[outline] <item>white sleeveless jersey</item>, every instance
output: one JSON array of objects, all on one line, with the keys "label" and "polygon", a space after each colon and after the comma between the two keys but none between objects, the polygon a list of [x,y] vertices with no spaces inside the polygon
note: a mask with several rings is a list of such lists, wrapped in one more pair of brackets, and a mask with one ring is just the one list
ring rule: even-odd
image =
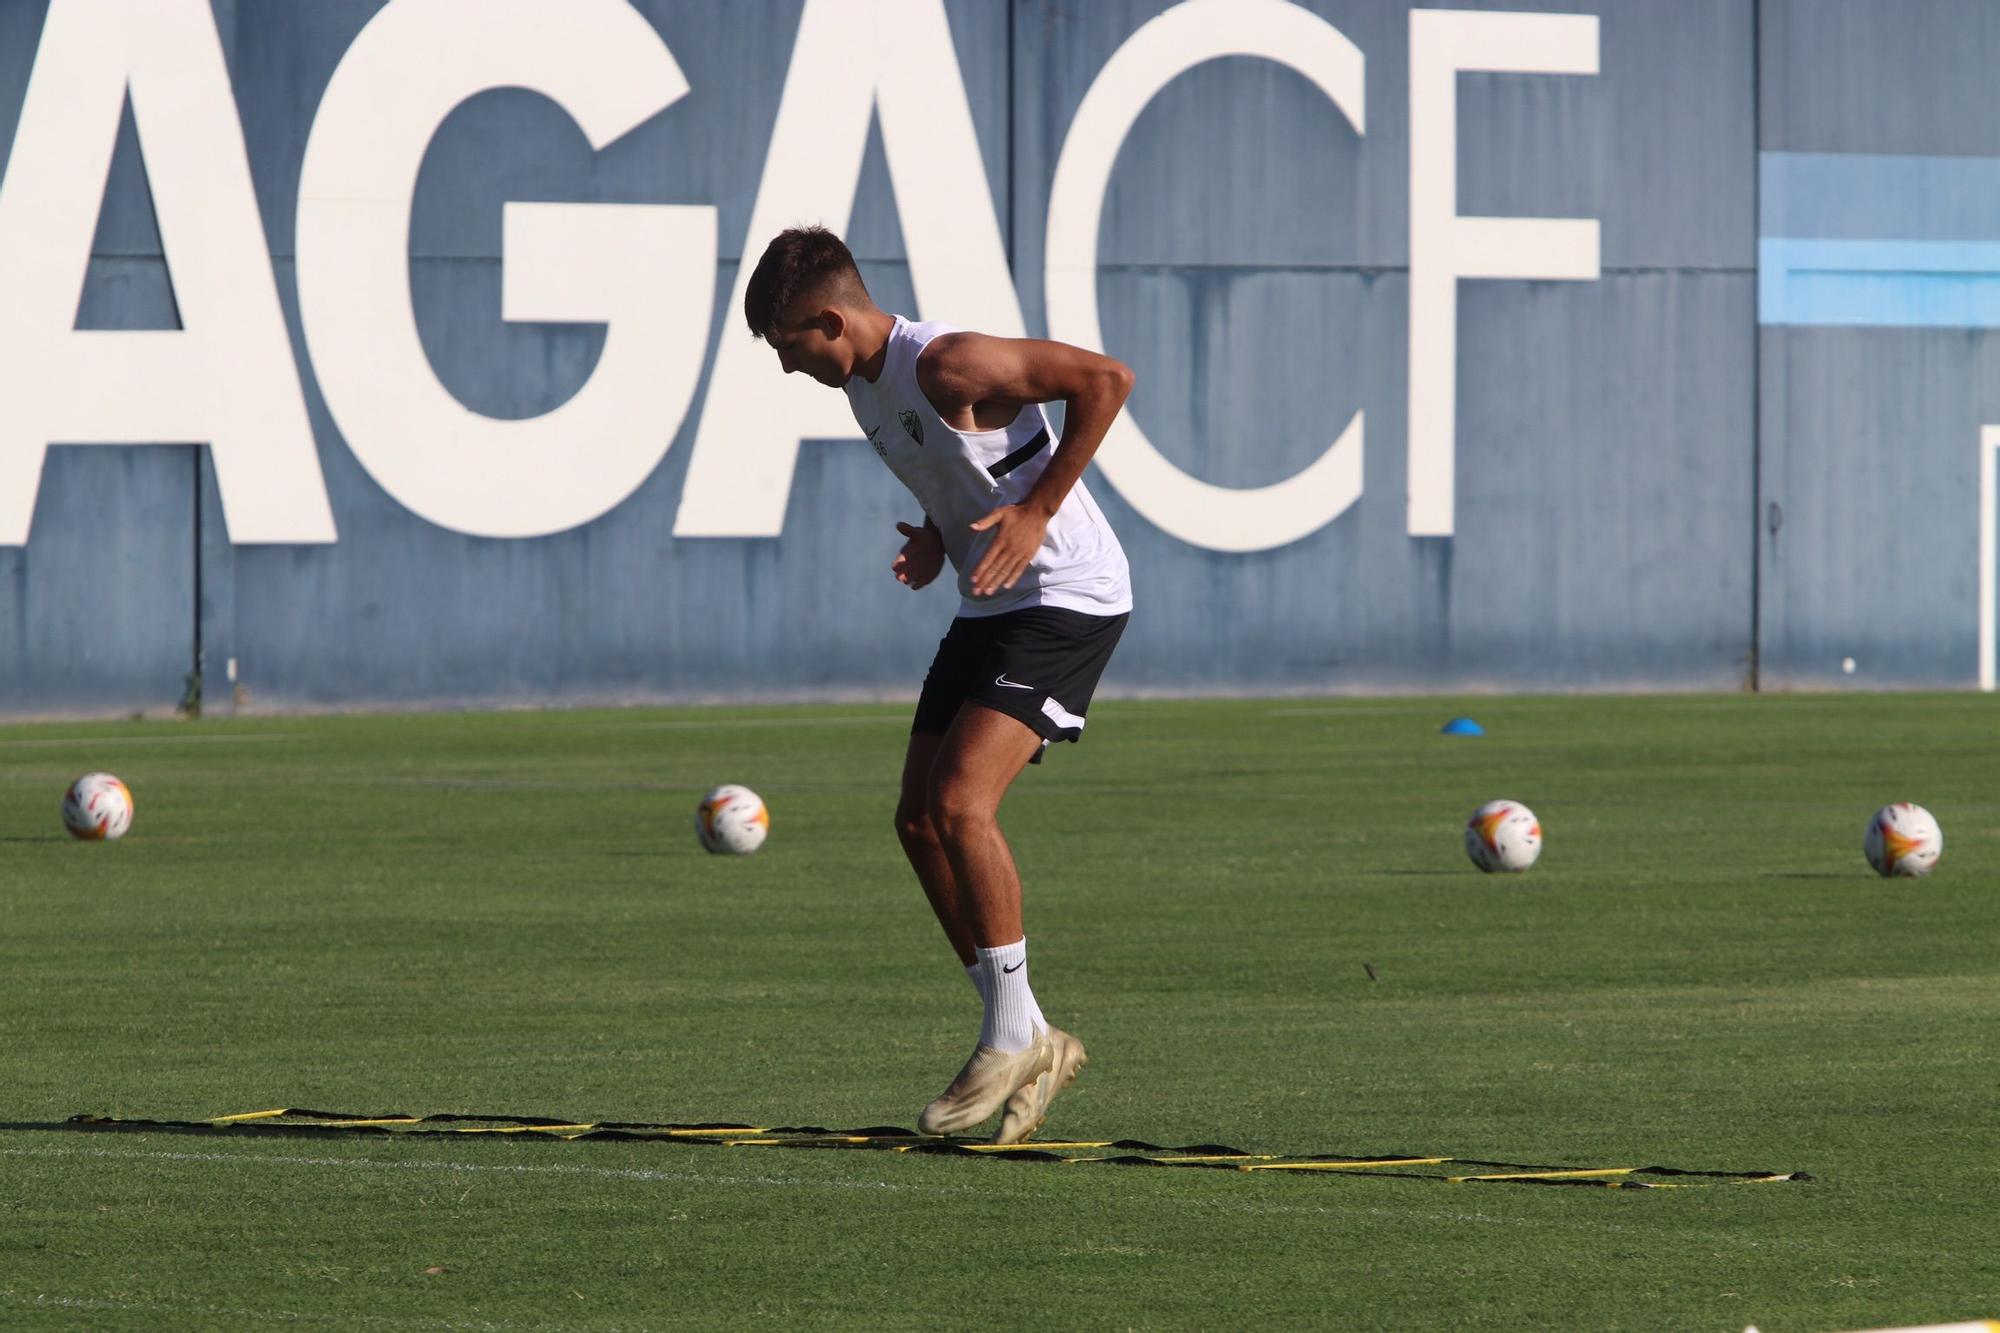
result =
[{"label": "white sleeveless jersey", "polygon": [[1039,550],[1013,587],[983,598],[971,595],[971,574],[992,539],[992,532],[973,532],[970,525],[1002,505],[1020,503],[1040,477],[1057,447],[1041,404],[1028,404],[1007,427],[983,432],[960,432],[946,425],[919,385],[915,368],[919,354],[932,338],[958,330],[938,322],[913,324],[898,315],[888,342],[883,369],[875,383],[854,374],[845,387],[855,418],[877,452],[912,493],[941,532],[948,559],[958,576],[962,616],[988,616],[1032,606],[1052,606],[1105,617],[1132,610],[1128,563],[1119,542],[1080,478],[1049,523]]}]

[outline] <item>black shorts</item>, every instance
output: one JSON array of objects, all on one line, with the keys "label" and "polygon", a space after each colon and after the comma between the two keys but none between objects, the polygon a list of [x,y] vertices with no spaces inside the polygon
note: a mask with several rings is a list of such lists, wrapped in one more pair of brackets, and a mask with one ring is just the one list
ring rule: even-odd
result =
[{"label": "black shorts", "polygon": [[1062,608],[1037,606],[986,617],[959,617],[953,621],[925,678],[913,721],[912,734],[945,735],[964,703],[977,703],[1022,721],[1048,742],[1079,739],[1093,694],[1130,615],[1096,616]]}]

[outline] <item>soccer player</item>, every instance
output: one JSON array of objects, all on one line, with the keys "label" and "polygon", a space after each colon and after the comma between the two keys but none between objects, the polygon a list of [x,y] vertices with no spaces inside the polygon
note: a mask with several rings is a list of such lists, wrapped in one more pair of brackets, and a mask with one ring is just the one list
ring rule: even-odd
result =
[{"label": "soccer player", "polygon": [[[771,241],[747,284],[743,309],[752,334],[769,342],[786,373],[800,372],[845,393],[864,435],[925,511],[923,523],[895,525],[906,540],[890,565],[896,579],[915,590],[933,582],[948,559],[956,573],[961,604],[925,678],[913,721],[895,820],[901,843],[946,934],[985,1004],[974,1053],[951,1084],[923,1110],[917,1125],[926,1135],[962,1132],[1003,1111],[994,1143],[1020,1143],[1041,1125],[1052,1099],[1086,1063],[1083,1044],[1045,1020],[1029,984],[1019,874],[996,815],[1009,784],[1054,741],[1078,741],[1092,695],[1132,609],[1128,569],[1120,544],[1080,478],[1131,389],[1133,373],[1115,359],[1057,342],[994,337],[888,314],[872,302],[847,246],[824,227],[787,229]],[[1052,438],[1043,403],[1067,406],[1062,439]]]}]

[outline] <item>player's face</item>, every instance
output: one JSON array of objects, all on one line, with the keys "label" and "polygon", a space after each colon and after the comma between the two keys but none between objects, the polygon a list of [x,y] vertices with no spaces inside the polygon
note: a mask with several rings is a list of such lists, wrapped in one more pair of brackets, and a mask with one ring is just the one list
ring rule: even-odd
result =
[{"label": "player's face", "polygon": [[839,334],[846,327],[835,311],[819,311],[801,318],[784,318],[767,336],[767,340],[777,354],[785,374],[804,373],[828,387],[843,387],[852,374],[852,358]]}]

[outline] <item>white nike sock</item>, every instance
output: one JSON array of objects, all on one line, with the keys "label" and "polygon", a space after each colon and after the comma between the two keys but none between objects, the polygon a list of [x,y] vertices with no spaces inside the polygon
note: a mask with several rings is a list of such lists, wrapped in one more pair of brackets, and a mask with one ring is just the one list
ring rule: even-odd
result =
[{"label": "white nike sock", "polygon": [[984,981],[985,1014],[979,1039],[980,1043],[1001,1051],[1020,1051],[1031,1045],[1036,1032],[1046,1028],[1029,983],[1025,938],[1015,943],[995,948],[977,948],[977,954]]},{"label": "white nike sock", "polygon": [[[987,992],[980,964],[976,962],[964,968],[983,1005],[987,1004]],[[1050,1026],[1039,1006],[1038,1002],[1030,991],[1028,998],[1033,1026],[1038,1030],[1047,1031]]]}]

